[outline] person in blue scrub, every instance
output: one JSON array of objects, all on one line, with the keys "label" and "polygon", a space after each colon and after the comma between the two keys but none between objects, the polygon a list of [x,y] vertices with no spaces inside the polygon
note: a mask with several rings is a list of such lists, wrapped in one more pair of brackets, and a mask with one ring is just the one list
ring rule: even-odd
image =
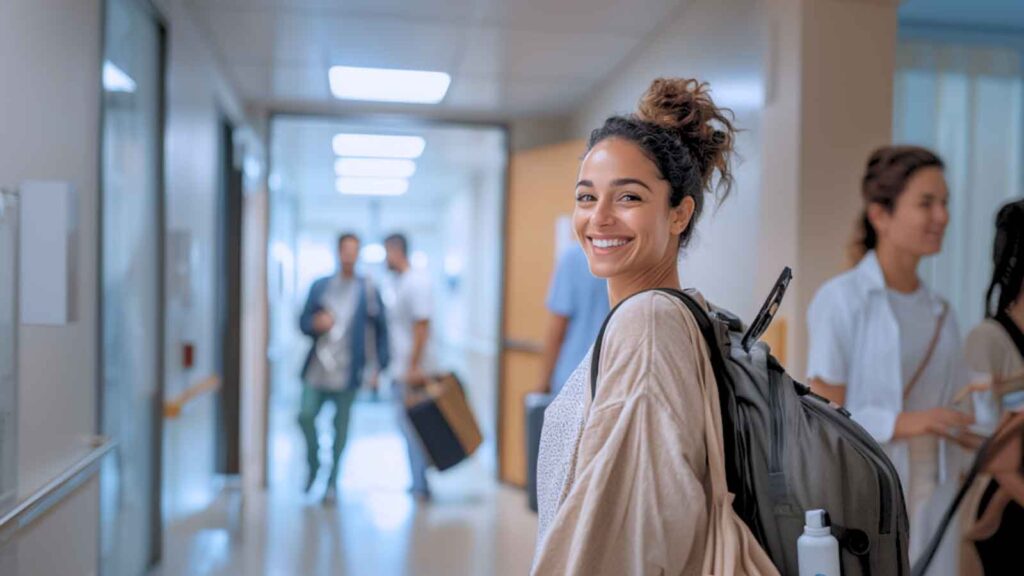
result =
[{"label": "person in blue scrub", "polygon": [[571,247],[565,250],[558,260],[549,290],[546,303],[550,316],[544,344],[544,357],[540,391],[556,396],[567,379],[586,354],[595,340],[602,324],[609,311],[609,300],[606,280],[592,275],[582,248],[575,241]]}]

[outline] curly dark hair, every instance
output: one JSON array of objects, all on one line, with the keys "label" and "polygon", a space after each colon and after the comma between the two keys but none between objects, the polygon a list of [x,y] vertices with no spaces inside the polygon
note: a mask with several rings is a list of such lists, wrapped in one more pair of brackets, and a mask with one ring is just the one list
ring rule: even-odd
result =
[{"label": "curly dark hair", "polygon": [[398,247],[404,256],[408,256],[409,244],[408,238],[403,233],[393,233],[385,238],[384,243],[386,245],[393,245]]},{"label": "curly dark hair", "polygon": [[690,223],[680,236],[680,247],[685,246],[692,235],[692,231],[703,210],[704,204],[703,192],[721,191],[720,201],[727,197],[733,184],[730,156],[734,146],[736,130],[732,124],[733,115],[730,110],[717,107],[711,99],[709,86],[694,79],[657,78],[650,86],[641,98],[636,113],[625,116],[612,116],[590,134],[587,152],[603,140],[614,137],[626,139],[638,145],[657,167],[662,177],[670,186],[669,206],[678,207],[685,197],[694,198],[695,210]]}]

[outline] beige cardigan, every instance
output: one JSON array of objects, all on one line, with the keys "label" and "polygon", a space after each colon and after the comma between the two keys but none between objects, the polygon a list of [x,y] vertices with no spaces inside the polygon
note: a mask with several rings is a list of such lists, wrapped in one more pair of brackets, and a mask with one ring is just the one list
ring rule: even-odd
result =
[{"label": "beige cardigan", "polygon": [[612,318],[604,337],[596,396],[590,403],[588,355],[545,415],[538,472],[541,525],[532,575],[687,575],[700,573],[707,534],[710,492],[704,433],[705,426],[700,379],[713,378],[705,345],[691,313],[673,297],[650,291],[626,301]]}]

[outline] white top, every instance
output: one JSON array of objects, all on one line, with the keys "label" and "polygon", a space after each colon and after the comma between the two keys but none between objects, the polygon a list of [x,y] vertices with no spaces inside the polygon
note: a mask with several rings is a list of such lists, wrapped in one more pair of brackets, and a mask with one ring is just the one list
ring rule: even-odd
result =
[{"label": "white top", "polygon": [[[899,345],[901,364],[901,377],[905,388],[924,359],[937,327],[938,318],[935,313],[932,296],[923,284],[915,292],[908,294],[888,289],[887,294],[890,306],[896,319],[899,332]],[[919,390],[919,386],[924,384],[923,380],[916,385],[907,399],[904,410],[922,410],[934,407],[927,404],[928,393]],[[936,355],[950,350],[939,350],[940,341],[928,365],[936,361]],[[942,376],[932,371],[931,376]]]},{"label": "white top", "polygon": [[911,556],[920,551],[918,546],[931,535],[930,520],[923,519],[928,509],[944,511],[946,494],[957,485],[957,472],[964,463],[961,451],[941,441],[932,443],[931,455],[915,450],[912,466],[910,442],[892,439],[896,419],[901,412],[922,410],[949,405],[954,394],[969,381],[959,331],[952,313],[947,313],[934,354],[905,403],[904,388],[919,365],[934,334],[943,309],[943,300],[924,285],[913,294],[901,294],[887,289],[875,252],[869,252],[855,268],[830,280],[818,290],[808,310],[808,378],[817,378],[829,384],[846,386],[846,406],[853,418],[882,445],[900,475],[910,510],[912,531]]},{"label": "white top", "polygon": [[[430,277],[422,271],[411,268],[395,278],[390,294],[386,294],[388,330],[390,345],[390,366],[393,376],[400,378],[408,370],[413,350],[413,327],[416,321],[432,319],[433,305]],[[422,354],[419,369],[424,372],[430,372],[435,369],[431,343],[429,337]]]}]

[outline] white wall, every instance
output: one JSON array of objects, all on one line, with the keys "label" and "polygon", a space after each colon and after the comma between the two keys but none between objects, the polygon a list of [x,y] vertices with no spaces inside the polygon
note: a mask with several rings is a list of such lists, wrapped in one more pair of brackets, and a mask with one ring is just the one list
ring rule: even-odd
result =
[{"label": "white wall", "polygon": [[805,312],[816,290],[827,280],[849,267],[847,252],[862,205],[859,187],[867,157],[874,148],[890,142],[897,24],[897,0],[861,1],[837,0],[769,0],[772,75],[768,104],[764,110],[763,191],[772,201],[765,204],[765,222],[771,222],[774,230],[761,236],[765,248],[760,277],[766,281],[774,271],[768,268],[772,261],[793,265],[795,276],[782,314],[790,318],[788,367],[790,373],[800,377],[805,370],[806,331]]},{"label": "white wall", "polygon": [[[73,324],[61,327],[23,327],[20,331],[19,492],[25,496],[87,452],[87,439],[97,431],[98,383],[98,202],[103,2],[99,0],[14,0],[0,4],[0,182],[6,186],[30,179],[70,180],[80,194],[77,291],[79,316]],[[191,305],[168,310],[167,394],[173,394],[191,382],[176,366],[178,341],[185,336],[197,342],[197,376],[210,371],[213,360],[213,263],[214,204],[219,175],[217,139],[219,110],[241,119],[241,106],[213,62],[181,0],[156,1],[168,25],[169,70],[168,75],[166,151],[167,219],[169,228],[190,231],[196,258]],[[91,482],[18,537],[16,564],[24,574],[92,574],[98,568],[98,488]],[[212,396],[191,407],[176,425],[201,433],[199,440],[164,454],[166,461],[179,463],[180,482],[167,482],[171,501],[198,505],[209,496],[213,462],[213,423]]]},{"label": "white wall", "polygon": [[[760,185],[761,110],[764,88],[763,66],[765,45],[762,5],[760,0],[693,0],[674,21],[665,23],[645,45],[611,73],[572,118],[572,137],[585,138],[610,115],[633,112],[639,98],[652,80],[660,76],[692,77],[709,83],[715,103],[734,109],[737,127],[743,129],[737,140],[736,183],[733,194],[717,211],[709,201],[692,243],[685,252],[681,267],[684,285],[697,287],[716,302],[749,319],[770,287],[756,283],[758,241],[761,225],[760,208],[762,204]],[[728,255],[727,264],[723,264],[722,255]]]},{"label": "white wall", "polygon": [[[99,143],[100,119],[101,17],[100,0],[11,0],[0,3],[0,183],[8,186],[29,179],[69,180],[79,192],[79,241],[76,245],[78,317],[70,326],[20,328],[18,484],[21,495],[29,494],[88,451],[87,438],[97,430],[97,345],[98,341],[97,290]],[[19,565],[23,574],[42,574],[37,568],[53,567],[63,574],[91,574],[98,565],[98,492],[94,483],[84,487],[19,536]]]}]

